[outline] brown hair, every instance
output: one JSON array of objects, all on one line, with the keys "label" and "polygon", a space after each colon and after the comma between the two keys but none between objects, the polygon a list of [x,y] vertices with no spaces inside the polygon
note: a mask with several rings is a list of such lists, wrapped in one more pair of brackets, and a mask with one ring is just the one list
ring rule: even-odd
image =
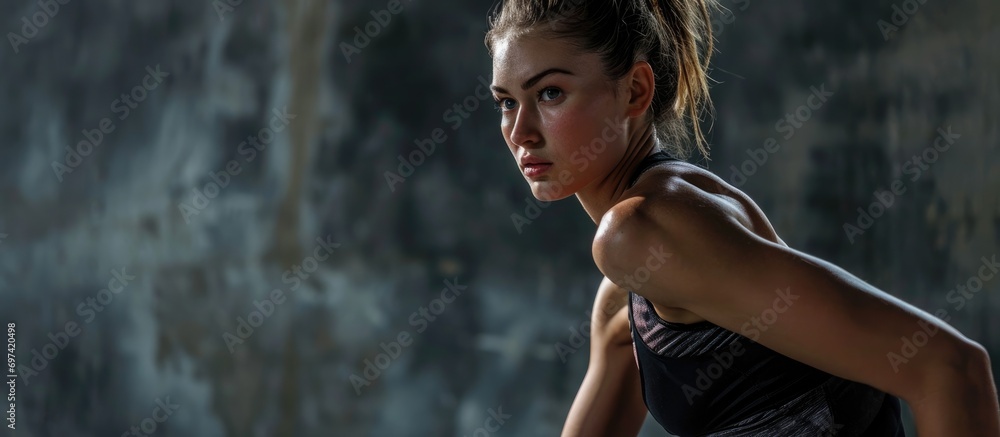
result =
[{"label": "brown hair", "polygon": [[668,152],[682,159],[690,158],[692,150],[686,145],[690,130],[694,132],[696,148],[708,159],[708,147],[699,125],[702,109],[712,109],[708,91],[707,70],[713,47],[709,8],[717,6],[714,0],[504,0],[492,11],[485,43],[492,57],[494,41],[510,33],[517,35],[533,31],[569,40],[582,50],[599,54],[604,62],[607,76],[612,80],[622,79],[636,61],[646,60],[654,71],[656,91],[651,104],[652,122],[656,128],[658,138]]}]

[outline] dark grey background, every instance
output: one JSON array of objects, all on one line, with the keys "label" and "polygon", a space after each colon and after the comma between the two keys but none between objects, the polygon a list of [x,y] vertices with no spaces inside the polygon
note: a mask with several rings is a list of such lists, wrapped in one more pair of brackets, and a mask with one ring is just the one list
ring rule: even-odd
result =
[{"label": "dark grey background", "polygon": [[[495,436],[557,436],[587,366],[587,344],[561,360],[555,345],[570,343],[587,317],[601,275],[589,255],[594,226],[573,198],[551,204],[518,233],[510,214],[524,214],[530,193],[503,142],[492,103],[474,98],[480,79],[491,80],[491,63],[482,42],[491,1],[403,1],[403,7],[349,63],[342,50],[388,1],[244,1],[228,10],[224,1],[125,2],[72,0],[61,6],[22,44],[15,38],[44,7],[36,1],[7,2],[0,21],[8,43],[0,49],[0,139],[0,323],[16,322],[17,365],[30,369],[32,359],[74,322],[77,329],[35,375],[17,378],[17,436],[121,435],[151,417],[159,399],[180,407],[154,430],[160,436],[474,436],[494,408],[510,415]],[[717,117],[710,134],[713,159],[707,168],[726,179],[772,136],[781,146],[739,186],[761,205],[783,239],[793,247],[825,259],[927,311],[948,310],[952,324],[996,354],[1000,349],[997,278],[959,310],[947,293],[976,275],[982,260],[998,253],[1000,226],[998,131],[1000,8],[996,2],[927,0],[886,39],[877,23],[891,18],[903,1],[777,2],[725,0],[732,13],[716,17],[719,45],[711,74]],[[865,233],[849,239],[842,228],[896,179],[908,188]],[[224,337],[277,287],[286,299],[232,353]],[[360,395],[349,381],[403,331],[413,340]],[[938,127],[950,128],[962,136],[913,182],[900,165],[932,145]],[[438,127],[448,136],[409,176],[391,189],[384,176]],[[58,175],[52,167],[106,117],[116,126],[71,172]],[[835,93],[787,139],[774,123],[806,102],[813,86]],[[239,144],[270,124],[274,108],[285,108],[297,116],[249,161]],[[114,103],[157,65],[170,75],[122,118]],[[241,171],[195,215],[181,212],[231,159]],[[283,273],[312,254],[318,237],[341,245],[296,283]],[[123,271],[136,277],[98,313],[78,309]],[[433,320],[413,313],[433,302],[449,278],[468,288]],[[468,100],[475,108],[460,125],[445,111]],[[664,434],[650,421],[642,436]]]}]

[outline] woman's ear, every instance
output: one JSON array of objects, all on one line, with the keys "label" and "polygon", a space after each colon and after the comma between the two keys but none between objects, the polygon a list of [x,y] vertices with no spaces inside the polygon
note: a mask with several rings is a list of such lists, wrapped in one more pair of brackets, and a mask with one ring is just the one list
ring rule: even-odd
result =
[{"label": "woman's ear", "polygon": [[651,66],[645,61],[638,61],[633,66],[625,78],[625,94],[627,97],[627,107],[626,114],[630,117],[641,117],[651,105],[655,91],[655,78]]}]

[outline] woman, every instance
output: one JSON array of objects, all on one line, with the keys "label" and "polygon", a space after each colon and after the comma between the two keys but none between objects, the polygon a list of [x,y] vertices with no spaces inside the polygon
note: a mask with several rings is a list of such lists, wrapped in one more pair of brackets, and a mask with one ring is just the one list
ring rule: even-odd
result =
[{"label": "woman", "polygon": [[635,436],[648,410],[666,430],[676,435],[765,436],[903,436],[898,399],[909,403],[920,436],[1000,436],[1000,410],[986,350],[945,323],[873,287],[836,266],[786,246],[751,199],[710,172],[680,160],[688,157],[684,132],[694,130],[694,146],[708,157],[696,120],[707,101],[706,69],[712,48],[708,4],[700,0],[507,0],[494,12],[486,42],[493,60],[493,93],[502,117],[502,134],[537,199],[550,202],[575,194],[598,228],[593,244],[593,258],[605,277],[595,299],[589,368],[566,421],[563,436]]}]

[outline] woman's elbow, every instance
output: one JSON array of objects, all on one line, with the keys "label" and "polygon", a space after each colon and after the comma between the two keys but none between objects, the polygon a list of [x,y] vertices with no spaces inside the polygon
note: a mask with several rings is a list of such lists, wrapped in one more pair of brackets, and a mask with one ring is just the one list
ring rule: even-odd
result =
[{"label": "woman's elbow", "polygon": [[963,354],[964,356],[963,362],[968,381],[973,384],[979,387],[987,387],[992,394],[991,397],[995,397],[995,393],[996,387],[993,378],[991,360],[987,349],[979,343],[970,340],[966,349]]},{"label": "woman's elbow", "polygon": [[992,375],[991,362],[988,352],[981,344],[965,338],[955,339],[949,347],[937,354],[936,358],[927,364],[924,368],[923,376],[917,385],[917,392],[915,401],[920,402],[931,397],[938,397],[947,393],[951,396],[969,399],[995,396],[995,386]]}]

